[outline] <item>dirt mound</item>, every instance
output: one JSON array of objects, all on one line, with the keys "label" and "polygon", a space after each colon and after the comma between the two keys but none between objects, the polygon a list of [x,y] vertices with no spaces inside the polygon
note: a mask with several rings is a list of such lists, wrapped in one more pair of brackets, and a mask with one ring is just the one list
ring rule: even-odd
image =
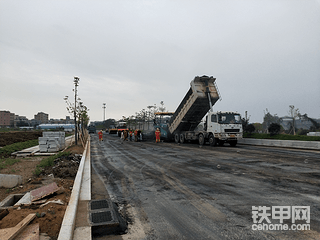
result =
[{"label": "dirt mound", "polygon": [[16,132],[0,132],[0,145],[1,147],[15,143],[20,142],[24,142],[29,140],[38,139],[38,137],[42,137],[42,132],[40,131],[30,131],[26,132],[18,131]]},{"label": "dirt mound", "polygon": [[50,167],[46,167],[41,173],[41,177],[42,176],[53,174],[54,178],[61,178],[66,179],[70,178],[74,179],[77,173],[78,169],[81,159],[82,155],[78,154],[71,154],[68,156],[63,156],[59,158],[57,158],[54,162],[54,166]]}]

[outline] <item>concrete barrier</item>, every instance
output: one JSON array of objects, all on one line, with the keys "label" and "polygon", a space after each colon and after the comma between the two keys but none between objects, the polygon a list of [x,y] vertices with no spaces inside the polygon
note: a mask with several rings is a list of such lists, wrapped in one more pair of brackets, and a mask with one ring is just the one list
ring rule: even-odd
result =
[{"label": "concrete barrier", "polygon": [[12,188],[18,186],[16,185],[22,184],[22,176],[18,175],[4,174],[0,174],[0,187],[8,188]]},{"label": "concrete barrier", "polygon": [[90,137],[89,137],[84,150],[83,154],[77,173],[74,183],[68,206],[65,213],[61,227],[58,238],[58,240],[69,240],[73,239],[77,209],[79,200],[81,187],[82,183],[84,169],[87,155],[89,146],[90,144]]},{"label": "concrete barrier", "polygon": [[307,141],[287,140],[283,140],[263,139],[256,139],[248,138],[244,138],[238,141],[239,144],[255,145],[268,146],[279,147],[290,148],[303,149],[320,150],[320,141]]}]

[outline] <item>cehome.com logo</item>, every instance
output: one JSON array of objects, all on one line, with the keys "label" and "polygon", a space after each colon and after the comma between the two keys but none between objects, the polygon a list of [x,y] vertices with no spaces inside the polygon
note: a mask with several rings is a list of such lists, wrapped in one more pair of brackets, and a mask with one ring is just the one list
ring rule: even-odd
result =
[{"label": "cehome.com logo", "polygon": [[[272,206],[272,210],[270,214],[271,207],[261,206],[252,206],[252,217],[253,221],[252,230],[272,230],[270,231],[277,230],[310,230],[310,206]],[[291,220],[291,225],[283,223],[283,220]],[[279,224],[271,223],[270,218],[273,220],[279,220]]]}]

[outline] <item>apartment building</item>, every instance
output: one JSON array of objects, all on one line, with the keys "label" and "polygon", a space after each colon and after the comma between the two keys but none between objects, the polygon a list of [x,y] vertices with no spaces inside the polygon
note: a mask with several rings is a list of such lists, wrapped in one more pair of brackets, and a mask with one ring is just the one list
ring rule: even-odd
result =
[{"label": "apartment building", "polygon": [[10,111],[0,111],[0,127],[10,127],[11,123],[11,115]]},{"label": "apartment building", "polygon": [[38,114],[34,115],[34,119],[39,121],[41,123],[48,123],[49,121],[49,114],[44,113],[42,112],[38,112]]}]

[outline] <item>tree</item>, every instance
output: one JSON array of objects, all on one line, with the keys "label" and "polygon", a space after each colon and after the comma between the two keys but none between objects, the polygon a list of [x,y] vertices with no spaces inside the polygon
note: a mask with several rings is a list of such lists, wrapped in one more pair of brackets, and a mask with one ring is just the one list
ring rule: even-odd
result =
[{"label": "tree", "polygon": [[295,126],[295,119],[300,118],[301,116],[301,115],[298,108],[295,108],[294,105],[289,105],[289,115],[292,119],[292,125],[293,135],[296,135]]},{"label": "tree", "polygon": [[162,100],[160,103],[161,107],[160,105],[159,110],[161,112],[165,112],[166,108],[165,106],[164,108],[164,103]]},{"label": "tree", "polygon": [[268,130],[270,134],[270,136],[273,136],[279,134],[280,132],[281,127],[280,124],[276,123],[271,123],[269,127],[268,126]]},{"label": "tree", "polygon": [[[90,119],[88,115],[88,113],[89,109],[84,105],[80,98],[77,98],[76,104],[76,108],[75,105],[75,103],[71,103],[66,95],[64,99],[67,105],[67,111],[72,115],[73,115],[77,117],[77,119],[75,127],[77,130],[81,130],[81,132],[83,136],[84,134],[84,129],[86,129],[88,125]],[[79,137],[77,133],[76,139],[80,138]],[[80,128],[81,125],[81,129]]]},{"label": "tree", "polygon": [[248,124],[245,130],[245,131],[249,133],[250,136],[255,130],[255,126],[252,124]]},{"label": "tree", "polygon": [[247,111],[245,111],[245,118],[243,118],[241,119],[242,125],[244,132],[247,132],[247,127],[249,124],[250,115],[248,118],[247,113]]},{"label": "tree", "polygon": [[301,115],[301,116],[304,120],[309,121],[314,125],[312,126],[311,126],[309,130],[312,131],[316,131],[320,129],[320,124],[318,122],[311,118],[305,113],[306,114]]},{"label": "tree", "polygon": [[264,114],[264,119],[262,124],[263,130],[263,131],[268,132],[268,129],[271,123],[276,123],[280,124],[280,119],[277,115],[277,114],[272,115],[268,110],[267,108],[266,111]]}]

